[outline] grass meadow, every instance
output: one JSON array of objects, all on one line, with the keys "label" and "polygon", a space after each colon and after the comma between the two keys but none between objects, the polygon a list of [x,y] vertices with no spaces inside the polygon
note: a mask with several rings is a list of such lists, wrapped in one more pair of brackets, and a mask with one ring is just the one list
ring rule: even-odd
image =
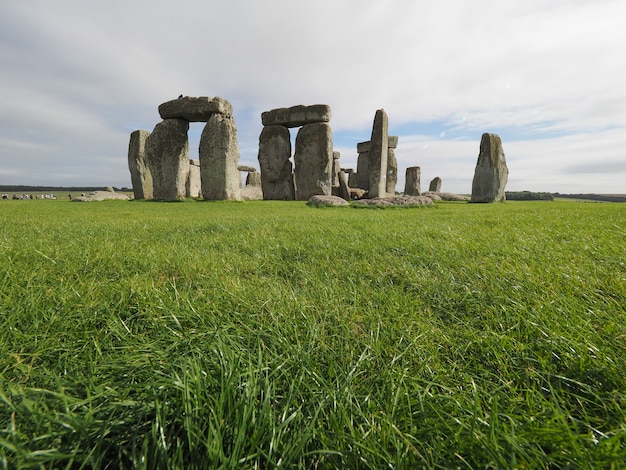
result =
[{"label": "grass meadow", "polygon": [[622,468],[626,459],[626,205],[567,202],[509,202],[502,204],[439,203],[433,208],[310,208],[303,202],[125,202],[73,203],[63,200],[0,201],[0,468],[373,468]]}]

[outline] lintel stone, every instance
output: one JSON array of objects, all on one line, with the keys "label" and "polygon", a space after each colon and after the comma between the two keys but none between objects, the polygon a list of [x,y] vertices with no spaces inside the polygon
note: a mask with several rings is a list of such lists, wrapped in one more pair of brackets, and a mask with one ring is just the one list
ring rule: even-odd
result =
[{"label": "lintel stone", "polygon": [[207,122],[212,115],[216,114],[220,114],[228,116],[232,116],[232,105],[225,99],[218,97],[184,97],[168,101],[159,105],[158,110],[162,119],[183,119],[192,122]]},{"label": "lintel stone", "polygon": [[322,104],[318,104],[309,106],[299,105],[288,108],[278,108],[262,113],[262,123],[264,126],[275,125],[282,125],[286,127],[299,127],[306,124],[322,122],[329,122],[331,118],[331,113],[330,106]]}]

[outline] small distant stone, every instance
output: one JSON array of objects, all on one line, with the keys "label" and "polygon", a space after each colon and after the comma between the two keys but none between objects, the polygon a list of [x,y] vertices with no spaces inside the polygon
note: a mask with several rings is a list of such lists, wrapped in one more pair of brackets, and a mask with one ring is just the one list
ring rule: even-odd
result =
[{"label": "small distant stone", "polygon": [[263,200],[263,194],[262,190],[260,186],[247,186],[240,189],[240,196],[242,200]]},{"label": "small distant stone", "polygon": [[387,197],[383,198],[363,199],[353,202],[354,205],[386,206],[431,206],[434,204],[431,198],[424,196],[414,196],[400,195],[402,196]]},{"label": "small distant stone", "polygon": [[341,197],[329,195],[314,195],[308,200],[307,205],[312,206],[346,206],[350,204]]},{"label": "small distant stone", "polygon": [[71,202],[89,202],[109,200],[127,200],[130,198],[125,194],[108,191],[96,191],[87,195],[81,194],[81,196],[73,197]]}]

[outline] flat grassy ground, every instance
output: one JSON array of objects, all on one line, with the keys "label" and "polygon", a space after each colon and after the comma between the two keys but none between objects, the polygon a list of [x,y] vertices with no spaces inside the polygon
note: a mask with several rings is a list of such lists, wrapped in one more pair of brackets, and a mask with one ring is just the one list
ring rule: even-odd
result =
[{"label": "flat grassy ground", "polygon": [[626,207],[622,204],[583,204],[572,202],[513,202],[491,205],[440,203],[434,208],[393,209],[311,208],[300,202],[126,202],[72,203],[62,200],[0,201],[0,468],[270,468],[276,466],[309,468],[566,468],[622,468],[626,455]]}]

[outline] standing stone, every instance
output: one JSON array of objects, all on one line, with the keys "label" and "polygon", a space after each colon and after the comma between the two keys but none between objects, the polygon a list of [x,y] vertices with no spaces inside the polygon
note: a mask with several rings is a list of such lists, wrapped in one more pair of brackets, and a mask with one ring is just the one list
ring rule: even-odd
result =
[{"label": "standing stone", "polygon": [[357,187],[366,191],[369,189],[369,173],[368,168],[369,150],[367,151],[358,153],[357,162],[356,184],[351,187]]},{"label": "standing stone", "polygon": [[338,174],[339,185],[338,196],[348,201],[350,200],[350,190],[347,184],[346,180],[346,176],[345,172],[340,170]]},{"label": "standing stone", "polygon": [[162,119],[183,119],[192,122],[207,122],[212,115],[217,114],[232,115],[232,105],[225,99],[218,97],[213,98],[209,97],[183,97],[160,104],[158,108],[159,113]]},{"label": "standing stone", "polygon": [[376,110],[370,142],[370,146],[368,158],[369,186],[369,190],[368,194],[369,198],[386,197],[386,178],[388,151],[388,117],[384,109]]},{"label": "standing stone", "polygon": [[356,188],[358,187],[357,180],[357,173],[355,172],[351,172],[349,173],[348,174],[348,186],[351,188]]},{"label": "standing stone", "polygon": [[151,132],[144,130],[138,130],[131,133],[128,151],[128,163],[131,176],[131,180],[135,199],[152,199],[153,195],[153,186],[151,174],[145,159],[145,142]]},{"label": "standing stone", "polygon": [[295,195],[294,180],[292,171],[290,134],[288,128],[281,125],[270,125],[263,128],[259,138],[259,149],[258,158],[261,172],[261,186],[264,200],[295,200]]},{"label": "standing stone", "polygon": [[201,179],[200,160],[189,160],[189,174],[187,182],[186,191],[187,197],[201,197]]},{"label": "standing stone", "polygon": [[152,133],[145,140],[145,158],[153,180],[153,199],[170,201],[184,199],[186,195],[186,184],[189,170],[188,141],[187,133],[189,125],[188,121],[180,119],[167,119],[156,125]]},{"label": "standing stone", "polygon": [[441,190],[442,181],[440,177],[435,177],[430,183],[429,188],[429,192],[440,192]]},{"label": "standing stone", "polygon": [[245,183],[246,187],[261,187],[262,185],[261,180],[261,176],[259,172],[253,171],[255,172],[248,172],[247,174]]},{"label": "standing stone", "polygon": [[405,187],[404,194],[410,196],[421,196],[421,168],[418,166],[414,167],[407,167],[405,174]]},{"label": "standing stone", "polygon": [[488,203],[505,201],[505,187],[508,180],[508,171],[500,137],[495,134],[484,133],[481,139],[480,150],[473,180],[472,189],[471,202],[486,202]]},{"label": "standing stone", "polygon": [[238,163],[240,155],[234,118],[230,116],[221,114],[213,114],[209,118],[200,138],[199,151],[201,175],[202,193],[204,200],[240,200],[240,189],[241,183]]},{"label": "standing stone", "polygon": [[398,164],[394,149],[389,146],[387,157],[387,165],[386,188],[386,192],[391,195],[395,195],[395,191],[398,177]]},{"label": "standing stone", "polygon": [[305,124],[299,131],[296,138],[296,145],[294,157],[295,165],[296,200],[308,200],[315,195],[332,195],[332,187],[333,147],[332,133],[330,125],[326,123]]},{"label": "standing stone", "polygon": [[336,187],[338,188],[340,186],[339,181],[339,173],[341,170],[339,159],[340,159],[340,152],[336,151],[333,152],[332,181],[332,187]]}]

